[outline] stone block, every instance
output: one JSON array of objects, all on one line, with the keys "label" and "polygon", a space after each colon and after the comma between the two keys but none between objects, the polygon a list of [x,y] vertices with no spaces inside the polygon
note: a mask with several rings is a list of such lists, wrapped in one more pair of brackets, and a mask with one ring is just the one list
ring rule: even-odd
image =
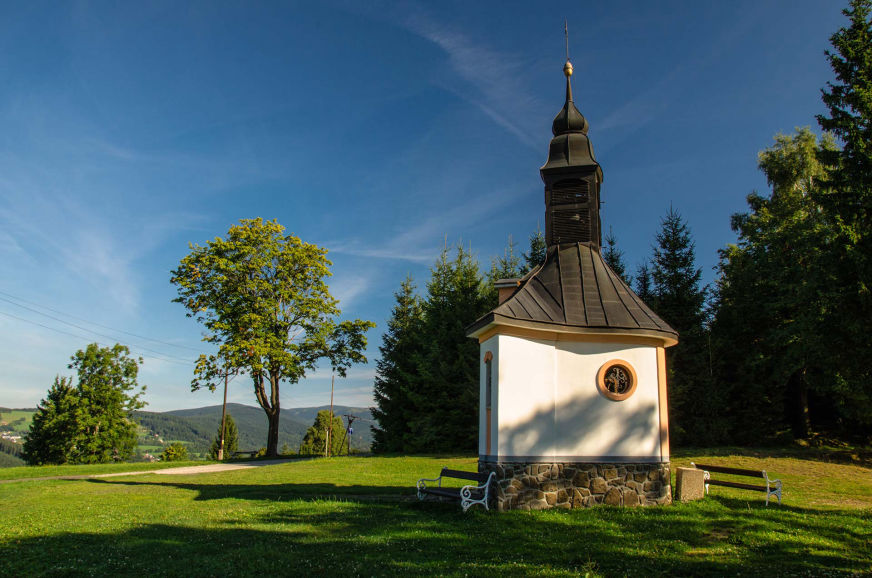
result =
[{"label": "stone block", "polygon": [[601,477],[597,477],[592,480],[590,487],[591,491],[595,494],[603,494],[607,491],[608,487],[607,483],[605,479]]},{"label": "stone block", "polygon": [[617,469],[613,467],[603,467],[603,473],[602,477],[607,480],[611,480],[616,478],[618,474],[617,473]]},{"label": "stone block", "polygon": [[534,500],[529,503],[529,509],[534,510],[542,510],[550,508],[550,505],[544,500]]},{"label": "stone block", "polygon": [[557,493],[557,503],[566,502],[569,500],[569,494],[564,489],[560,489]]},{"label": "stone block", "polygon": [[644,472],[635,472],[633,475],[634,482],[635,481],[640,483],[644,483],[648,478],[647,479],[647,474]]},{"label": "stone block", "polygon": [[573,486],[587,488],[590,483],[590,478],[588,472],[582,471],[578,471],[575,475],[572,480]]},{"label": "stone block", "polygon": [[619,488],[612,487],[606,493],[603,499],[603,503],[607,505],[620,506],[622,497],[622,492]]},{"label": "stone block", "polygon": [[565,509],[569,509],[573,506],[568,502],[560,502],[554,505],[555,508]]},{"label": "stone block", "polygon": [[648,473],[648,479],[653,481],[659,479],[659,471],[656,469],[652,468]]},{"label": "stone block", "polygon": [[625,488],[623,491],[623,505],[632,507],[633,506],[639,506],[639,497],[637,493],[633,490],[629,488]]},{"label": "stone block", "polygon": [[704,490],[704,471],[693,468],[678,468],[676,479],[676,500],[684,502],[702,499],[705,495]]},{"label": "stone block", "polygon": [[547,503],[551,506],[555,505],[558,501],[556,492],[549,492],[545,493],[545,499]]}]

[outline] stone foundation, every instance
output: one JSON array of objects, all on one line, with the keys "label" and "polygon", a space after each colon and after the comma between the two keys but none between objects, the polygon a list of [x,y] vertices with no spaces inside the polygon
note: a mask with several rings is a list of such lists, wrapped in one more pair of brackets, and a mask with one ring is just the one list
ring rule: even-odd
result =
[{"label": "stone foundation", "polygon": [[504,462],[496,463],[479,461],[479,472],[496,472],[492,506],[501,511],[514,509],[531,510],[554,508],[570,509],[604,504],[618,506],[648,506],[668,504],[672,503],[669,463],[536,463]]}]

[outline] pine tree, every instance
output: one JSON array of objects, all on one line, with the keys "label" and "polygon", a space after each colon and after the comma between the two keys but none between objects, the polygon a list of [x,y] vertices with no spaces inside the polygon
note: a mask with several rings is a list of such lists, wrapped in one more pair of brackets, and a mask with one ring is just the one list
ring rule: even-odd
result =
[{"label": "pine tree", "polygon": [[547,249],[547,246],[544,235],[538,225],[536,231],[530,236],[529,245],[529,251],[523,254],[524,262],[521,271],[522,275],[527,273],[545,261]]},{"label": "pine tree", "polygon": [[695,265],[695,248],[689,228],[678,212],[671,207],[661,223],[661,229],[656,238],[651,274],[654,298],[652,305],[657,313],[679,333],[679,344],[667,349],[667,362],[669,393],[670,430],[678,443],[704,444],[720,441],[724,434],[724,425],[721,419],[722,394],[714,386],[710,371],[708,341],[705,327],[704,305],[707,291],[701,286],[701,270]]},{"label": "pine tree", "polygon": [[617,241],[610,227],[608,235],[605,238],[606,244],[603,251],[603,258],[610,268],[622,278],[628,285],[632,285],[632,276],[627,273],[627,269],[623,259],[624,253],[617,246]]},{"label": "pine tree", "polygon": [[420,356],[421,341],[422,307],[420,298],[416,295],[413,281],[410,275],[402,282],[400,290],[394,294],[396,301],[380,350],[381,356],[378,361],[374,389],[375,406],[371,408],[371,412],[378,425],[372,426],[373,438],[372,451],[376,453],[402,452],[410,435],[410,421],[415,412],[409,392],[415,389],[419,375],[416,361]]},{"label": "pine tree", "polygon": [[416,358],[420,375],[419,386],[411,393],[415,412],[411,420],[412,435],[405,447],[407,451],[472,451],[476,446],[478,433],[479,366],[478,359],[479,347],[475,341],[466,337],[465,328],[490,309],[486,294],[482,287],[482,279],[477,263],[463,247],[458,246],[454,260],[449,260],[449,251],[445,249],[432,269],[426,300],[423,307],[423,342],[420,354]]},{"label": "pine tree", "polygon": [[[224,448],[223,457],[226,459],[238,450],[238,430],[232,415],[228,414],[225,416],[224,433]],[[209,458],[217,461],[220,447],[221,435],[221,426],[219,422],[216,434],[209,451]]]}]

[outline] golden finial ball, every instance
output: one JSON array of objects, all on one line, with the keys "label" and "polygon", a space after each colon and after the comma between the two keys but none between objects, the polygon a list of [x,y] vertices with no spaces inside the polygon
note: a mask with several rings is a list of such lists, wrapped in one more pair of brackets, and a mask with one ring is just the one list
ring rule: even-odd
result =
[{"label": "golden finial ball", "polygon": [[572,75],[573,71],[573,67],[570,61],[569,62],[568,59],[563,68],[564,73],[566,77],[570,77]]}]

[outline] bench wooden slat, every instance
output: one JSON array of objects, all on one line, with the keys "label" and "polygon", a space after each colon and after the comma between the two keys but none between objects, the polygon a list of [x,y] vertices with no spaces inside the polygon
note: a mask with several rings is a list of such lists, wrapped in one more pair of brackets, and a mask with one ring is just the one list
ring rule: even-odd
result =
[{"label": "bench wooden slat", "polygon": [[740,469],[721,466],[712,465],[694,464],[696,469],[706,470],[712,472],[736,475],[752,476],[757,477],[763,477],[763,471]]},{"label": "bench wooden slat", "polygon": [[460,488],[451,488],[429,487],[421,490],[422,493],[441,496],[450,498],[455,499],[460,499]]},{"label": "bench wooden slat", "polygon": [[712,485],[716,485],[751,490],[766,492],[767,490],[766,486],[760,486],[756,485],[734,482],[719,480],[711,479],[706,481],[707,484]]},{"label": "bench wooden slat", "polygon": [[487,478],[487,474],[482,474],[475,472],[452,470],[448,468],[443,468],[441,475],[443,477],[447,477],[459,479],[462,479],[479,482],[479,483],[484,482]]}]

